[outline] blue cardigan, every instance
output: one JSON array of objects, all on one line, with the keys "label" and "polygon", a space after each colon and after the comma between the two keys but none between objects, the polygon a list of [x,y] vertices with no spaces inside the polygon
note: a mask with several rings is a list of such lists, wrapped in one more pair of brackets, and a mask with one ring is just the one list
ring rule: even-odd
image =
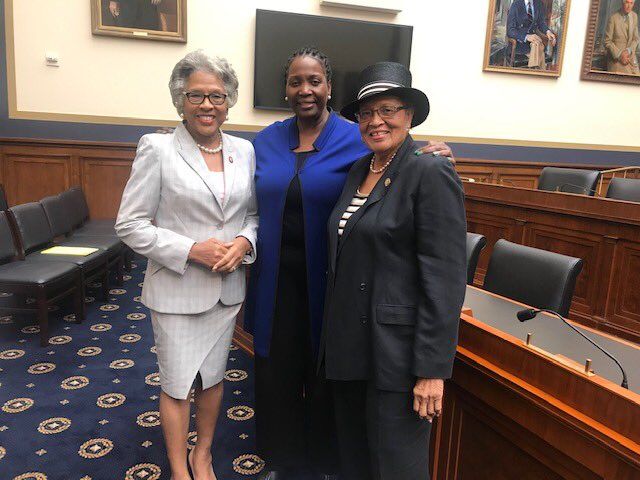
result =
[{"label": "blue cardigan", "polygon": [[[257,243],[257,259],[252,268],[244,315],[244,329],[253,335],[255,354],[268,358],[269,353],[278,277],[283,212],[288,188],[295,174],[296,157],[294,151],[299,145],[299,137],[296,119],[292,117],[282,122],[276,122],[263,130],[255,137],[256,166],[255,179],[258,204],[259,224]],[[353,162],[370,152],[363,143],[357,126],[331,112],[323,130],[314,143],[317,152],[310,155],[299,173],[302,195],[303,207],[311,331],[313,350],[317,353],[322,325],[323,307],[326,283],[327,257],[327,222],[330,214],[341,193],[348,173]]]}]

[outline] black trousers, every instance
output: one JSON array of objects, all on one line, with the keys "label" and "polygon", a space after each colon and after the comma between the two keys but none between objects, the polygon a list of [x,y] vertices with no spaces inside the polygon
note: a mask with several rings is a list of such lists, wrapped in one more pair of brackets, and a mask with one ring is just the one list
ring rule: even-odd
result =
[{"label": "black trousers", "polygon": [[393,392],[378,390],[369,381],[331,381],[333,395],[340,459],[341,480],[429,480],[429,444],[431,425],[428,421],[420,419],[413,409],[413,396],[411,392]]},{"label": "black trousers", "polygon": [[319,473],[332,473],[337,471],[337,452],[335,434],[335,422],[328,382],[316,373],[316,364],[311,345],[305,258],[304,251],[282,246],[277,293],[269,358],[255,356],[256,436],[258,455],[266,462],[269,469],[311,469]]}]

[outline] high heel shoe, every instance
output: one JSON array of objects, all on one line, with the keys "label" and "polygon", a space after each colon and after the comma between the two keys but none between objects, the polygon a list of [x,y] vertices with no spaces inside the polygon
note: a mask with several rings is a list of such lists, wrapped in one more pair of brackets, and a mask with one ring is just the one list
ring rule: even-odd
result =
[{"label": "high heel shoe", "polygon": [[[192,462],[192,456],[194,449],[191,449],[188,454],[187,457],[187,461],[189,469],[189,472],[192,478],[195,479],[195,475]],[[213,475],[213,478],[217,480],[217,477],[213,469],[212,463],[210,466],[211,470],[211,474]]]}]

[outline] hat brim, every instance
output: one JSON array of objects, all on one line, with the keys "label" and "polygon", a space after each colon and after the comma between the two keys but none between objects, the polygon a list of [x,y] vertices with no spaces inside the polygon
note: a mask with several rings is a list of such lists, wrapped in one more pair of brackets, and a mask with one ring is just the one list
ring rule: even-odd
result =
[{"label": "hat brim", "polygon": [[424,122],[428,116],[430,109],[429,100],[425,93],[417,89],[408,87],[397,87],[363,97],[346,105],[340,110],[340,114],[344,117],[357,123],[355,114],[358,110],[361,103],[383,96],[395,96],[408,103],[412,106],[414,112],[411,127],[414,127]]}]

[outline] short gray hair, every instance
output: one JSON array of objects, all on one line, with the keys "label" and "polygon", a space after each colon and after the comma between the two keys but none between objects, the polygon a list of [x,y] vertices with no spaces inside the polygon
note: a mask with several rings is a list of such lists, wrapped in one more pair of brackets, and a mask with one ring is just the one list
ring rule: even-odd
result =
[{"label": "short gray hair", "polygon": [[169,83],[169,87],[173,104],[180,115],[183,113],[184,101],[184,93],[186,84],[190,75],[197,71],[202,71],[216,75],[224,84],[227,96],[228,107],[231,108],[237,102],[239,81],[234,70],[226,59],[218,57],[209,57],[201,50],[197,50],[189,53],[176,64],[172,72]]}]

